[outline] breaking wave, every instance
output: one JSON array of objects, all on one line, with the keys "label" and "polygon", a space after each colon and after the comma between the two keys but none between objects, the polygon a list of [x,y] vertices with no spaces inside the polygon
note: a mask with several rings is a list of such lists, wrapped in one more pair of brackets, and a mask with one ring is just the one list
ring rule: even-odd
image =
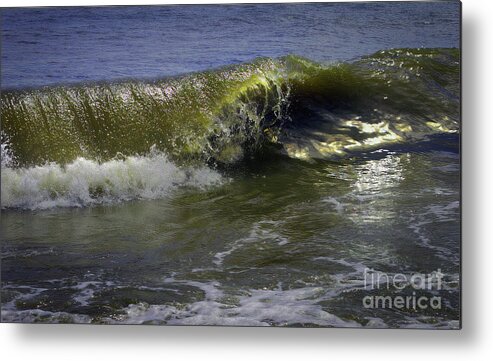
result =
[{"label": "breaking wave", "polygon": [[262,58],[249,63],[173,78],[151,81],[130,81],[115,83],[102,83],[7,91],[1,94],[2,140],[2,208],[47,208],[57,206],[80,206],[133,199],[161,198],[175,186],[205,186],[219,182],[221,177],[215,168],[229,166],[260,152],[279,152],[294,158],[305,159],[338,157],[391,143],[416,141],[436,133],[459,131],[459,51],[455,49],[396,49],[381,51],[353,62],[324,65],[296,56],[288,56],[278,59]]}]

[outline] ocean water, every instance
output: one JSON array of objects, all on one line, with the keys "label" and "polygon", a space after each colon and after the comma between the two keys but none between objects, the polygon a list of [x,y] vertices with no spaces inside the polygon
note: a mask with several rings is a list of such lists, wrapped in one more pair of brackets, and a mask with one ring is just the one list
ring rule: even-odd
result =
[{"label": "ocean water", "polygon": [[388,48],[459,47],[459,2],[436,3],[390,2],[381,4],[368,3],[284,4],[209,6],[180,6],[56,8],[30,8],[2,9],[2,55],[1,88],[35,87],[54,84],[127,78],[153,78],[206,70],[226,65],[250,61],[257,57],[276,57],[292,54],[304,56],[318,62],[344,61]]},{"label": "ocean water", "polygon": [[[459,328],[460,320],[460,6],[458,2],[400,2],[392,3],[357,3],[1,9],[1,116],[2,122],[1,231],[2,322],[49,322],[324,327]],[[443,274],[426,288],[368,287],[368,271],[388,277]],[[405,307],[365,307],[365,299],[375,296],[411,298]],[[440,299],[440,308],[415,306],[419,297]]]}]

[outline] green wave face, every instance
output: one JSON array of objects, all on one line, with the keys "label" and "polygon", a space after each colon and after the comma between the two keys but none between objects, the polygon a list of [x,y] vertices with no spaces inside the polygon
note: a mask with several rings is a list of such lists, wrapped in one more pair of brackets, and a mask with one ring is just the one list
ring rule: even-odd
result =
[{"label": "green wave face", "polygon": [[251,63],[170,79],[148,82],[132,81],[109,84],[99,84],[4,92],[1,97],[2,149],[12,156],[14,166],[30,166],[54,162],[63,165],[82,157],[100,162],[122,157],[145,155],[156,150],[165,152],[174,161],[192,163],[205,161],[228,164],[242,159],[246,154],[267,148],[278,149],[294,158],[326,158],[394,142],[417,139],[438,132],[456,132],[459,127],[459,51],[455,49],[398,49],[379,52],[354,62],[325,66],[296,56],[274,59],[258,59]]},{"label": "green wave face", "polygon": [[214,72],[207,72],[176,79],[146,83],[142,82],[132,82],[74,87],[61,87],[24,92],[13,92],[2,95],[3,140],[8,143],[18,163],[22,165],[32,165],[52,161],[63,163],[82,157],[104,161],[119,155],[127,156],[148,153],[152,147],[165,151],[174,158],[189,159],[229,156],[236,159],[242,143],[253,134],[253,128],[257,127],[265,107],[272,111],[283,95],[281,88],[277,90],[276,75],[277,65],[272,61],[264,60]]}]

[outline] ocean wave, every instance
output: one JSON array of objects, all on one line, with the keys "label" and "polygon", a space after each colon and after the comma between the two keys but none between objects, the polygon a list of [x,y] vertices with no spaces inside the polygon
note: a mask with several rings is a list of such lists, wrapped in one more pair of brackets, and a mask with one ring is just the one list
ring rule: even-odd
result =
[{"label": "ocean wave", "polygon": [[131,156],[146,154],[153,145],[173,160],[184,161],[203,161],[225,164],[234,163],[267,144],[273,144],[290,156],[297,158],[323,158],[363,149],[377,148],[383,144],[416,139],[434,133],[459,131],[459,49],[396,49],[381,51],[353,62],[324,65],[293,55],[277,59],[262,58],[249,63],[164,80],[88,84],[2,92],[2,143],[9,142],[9,148],[18,166],[30,166],[53,162],[66,164],[80,157],[106,162],[118,155]]},{"label": "ocean wave", "polygon": [[280,152],[290,157],[309,160],[344,156],[355,152],[381,148],[384,144],[420,140],[434,134],[459,131],[459,51],[455,49],[396,49],[377,52],[354,62],[324,65],[296,56],[288,56],[277,59],[262,58],[249,63],[163,80],[88,84],[6,92],[1,95],[2,139],[2,208],[41,209],[55,207],[75,207],[137,199],[163,198],[175,186],[201,187],[220,182],[221,177],[215,168],[238,163],[248,155],[254,156],[261,152]]}]

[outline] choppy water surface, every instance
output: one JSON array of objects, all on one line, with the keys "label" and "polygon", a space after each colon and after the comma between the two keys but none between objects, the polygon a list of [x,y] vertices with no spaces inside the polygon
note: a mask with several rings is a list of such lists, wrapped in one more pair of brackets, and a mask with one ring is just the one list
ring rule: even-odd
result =
[{"label": "choppy water surface", "polygon": [[[23,322],[135,323],[209,325],[452,328],[460,327],[460,154],[458,8],[455,3],[292,5],[14,10],[2,11],[2,87],[10,90],[2,91],[2,220],[2,321]],[[442,287],[416,291],[410,287],[367,290],[364,273],[368,268],[388,275],[443,272]],[[366,308],[363,301],[367,295],[441,297],[441,308]],[[93,50],[66,67],[90,42]],[[111,82],[117,78],[131,76],[145,79]],[[71,84],[77,80],[90,80],[96,83]],[[65,41],[79,39],[77,48]],[[34,37],[39,25],[47,30]],[[42,44],[59,44],[49,51]]]}]

